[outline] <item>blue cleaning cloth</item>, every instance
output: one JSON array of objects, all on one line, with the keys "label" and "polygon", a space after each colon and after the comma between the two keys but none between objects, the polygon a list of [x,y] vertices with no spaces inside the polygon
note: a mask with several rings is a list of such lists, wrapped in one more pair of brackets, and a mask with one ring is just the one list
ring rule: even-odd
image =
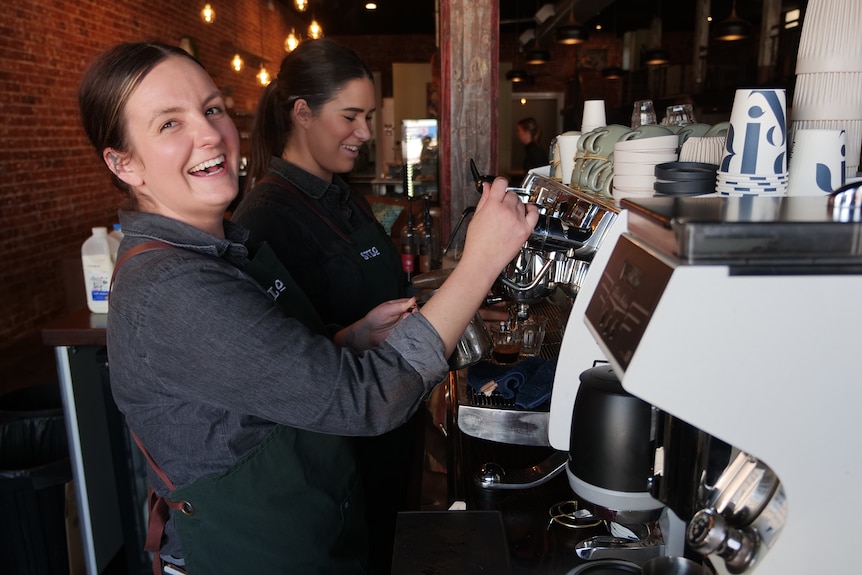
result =
[{"label": "blue cleaning cloth", "polygon": [[481,394],[481,388],[491,381],[495,381],[497,385],[496,392],[506,399],[514,399],[514,403],[518,406],[526,409],[530,409],[542,404],[550,398],[556,366],[556,359],[546,360],[534,355],[510,366],[499,365],[491,362],[481,362],[469,367],[467,371],[467,380],[469,385]]}]

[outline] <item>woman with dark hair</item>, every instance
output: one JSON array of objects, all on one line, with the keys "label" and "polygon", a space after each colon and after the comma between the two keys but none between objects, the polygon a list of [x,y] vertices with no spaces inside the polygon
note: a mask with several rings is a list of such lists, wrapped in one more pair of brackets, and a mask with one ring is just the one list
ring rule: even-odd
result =
[{"label": "woman with dark hair", "polygon": [[[250,242],[266,242],[312,303],[320,318],[334,329],[355,322],[380,302],[405,296],[405,283],[398,253],[362,194],[354,193],[340,175],[352,171],[361,148],[371,137],[371,120],[376,107],[372,73],[354,51],[329,39],[305,41],[283,59],[277,77],[265,90],[258,105],[252,133],[248,178],[251,186],[233,214],[232,220],[250,230]],[[389,572],[397,511],[410,509],[409,491],[411,467],[419,467],[414,435],[419,425],[415,417],[404,426],[379,437],[357,438],[353,441],[366,495],[373,565],[382,573]]]},{"label": "woman with dark hair", "polygon": [[549,154],[547,150],[543,150],[538,144],[540,136],[540,129],[535,119],[531,117],[520,119],[516,126],[516,134],[518,139],[524,146],[524,152],[523,169],[525,173],[534,168],[544,166],[549,164]]},{"label": "woman with dark hair", "polygon": [[119,211],[124,232],[110,300],[107,334],[113,396],[152,465],[151,530],[147,548],[155,553],[154,569],[196,574],[247,573],[367,573],[367,554],[356,472],[345,436],[380,434],[404,423],[447,372],[447,358],[500,271],[521,247],[538,219],[537,210],[505,192],[505,179],[486,187],[470,226],[461,263],[418,313],[412,298],[387,302],[333,336],[318,334],[281,308],[274,294],[245,271],[250,262],[246,231],[223,217],[238,192],[239,138],[220,92],[201,65],[181,49],[160,43],[120,44],[96,58],[84,75],[79,91],[79,105],[85,133],[133,208]]},{"label": "woman with dark hair", "polygon": [[346,325],[365,315],[376,304],[405,294],[399,258],[392,243],[361,194],[354,193],[339,175],[352,171],[361,147],[371,138],[371,119],[376,107],[372,74],[354,51],[328,39],[305,41],[283,59],[277,78],[266,88],[258,104],[252,131],[248,173],[249,188],[231,219],[250,230],[250,241],[266,241],[296,280],[327,324]]}]

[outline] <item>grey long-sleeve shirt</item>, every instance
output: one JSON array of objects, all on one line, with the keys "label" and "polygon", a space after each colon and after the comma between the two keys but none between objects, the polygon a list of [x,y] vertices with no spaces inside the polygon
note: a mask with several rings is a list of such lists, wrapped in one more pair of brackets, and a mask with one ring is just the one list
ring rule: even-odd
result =
[{"label": "grey long-sleeve shirt", "polygon": [[447,366],[442,343],[433,327],[418,313],[403,320],[381,346],[359,355],[337,347],[327,338],[314,334],[296,320],[285,315],[255,281],[241,271],[248,254],[243,244],[248,232],[226,220],[224,240],[174,220],[154,214],[121,211],[120,219],[124,235],[120,255],[140,242],[157,239],[181,248],[146,252],[129,259],[117,273],[111,295],[107,337],[113,396],[129,425],[177,487],[228,469],[258,444],[278,424],[338,435],[375,435],[402,425],[446,374]]}]

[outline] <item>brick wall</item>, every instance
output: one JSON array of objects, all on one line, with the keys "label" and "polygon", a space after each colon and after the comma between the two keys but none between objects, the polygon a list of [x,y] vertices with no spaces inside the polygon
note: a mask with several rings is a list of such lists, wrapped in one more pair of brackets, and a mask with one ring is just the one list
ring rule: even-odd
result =
[{"label": "brick wall", "polygon": [[[87,142],[78,119],[76,92],[81,72],[92,57],[115,42],[154,39],[177,44],[182,36],[193,37],[199,57],[221,89],[232,95],[239,124],[246,123],[262,90],[255,78],[259,63],[246,58],[246,67],[238,74],[228,66],[236,44],[247,54],[263,55],[272,74],[283,56],[283,39],[293,25],[302,30],[305,25],[281,2],[274,2],[275,10],[270,12],[266,0],[232,0],[212,3],[218,12],[215,23],[207,26],[198,15],[204,2],[167,0],[97,2],[90,0],[11,0],[0,11],[0,250],[5,266],[0,278],[0,349],[37,331],[42,323],[61,314],[71,305],[83,305],[83,284],[78,282],[80,247],[91,227],[115,223],[120,194],[111,184],[106,171]],[[391,60],[429,62],[434,51],[433,37],[357,37],[344,40],[355,45],[373,68],[385,73]]]}]

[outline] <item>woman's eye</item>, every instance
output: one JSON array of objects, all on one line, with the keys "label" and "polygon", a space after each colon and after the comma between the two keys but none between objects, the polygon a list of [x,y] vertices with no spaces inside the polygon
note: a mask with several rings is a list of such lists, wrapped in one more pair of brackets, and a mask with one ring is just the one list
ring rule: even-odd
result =
[{"label": "woman's eye", "polygon": [[171,120],[163,123],[160,128],[160,131],[163,131],[172,127],[177,123],[173,120]]},{"label": "woman's eye", "polygon": [[218,114],[222,112],[222,108],[217,106],[213,106],[209,108],[205,111],[206,116],[207,115],[211,115]]}]

